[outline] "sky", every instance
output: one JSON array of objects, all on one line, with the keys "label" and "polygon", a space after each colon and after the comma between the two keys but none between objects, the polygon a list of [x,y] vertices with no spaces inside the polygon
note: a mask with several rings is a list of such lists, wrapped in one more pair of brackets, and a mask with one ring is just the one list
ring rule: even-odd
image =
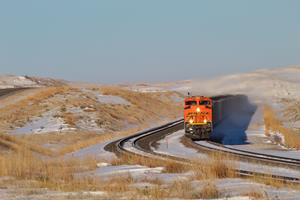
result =
[{"label": "sky", "polygon": [[141,0],[37,0],[0,0],[0,74],[28,75],[60,78],[69,80],[102,83],[155,82],[208,78],[226,74],[246,72],[261,68],[269,68],[296,64],[300,64],[300,1],[296,0],[218,0],[153,0],[149,1]]}]

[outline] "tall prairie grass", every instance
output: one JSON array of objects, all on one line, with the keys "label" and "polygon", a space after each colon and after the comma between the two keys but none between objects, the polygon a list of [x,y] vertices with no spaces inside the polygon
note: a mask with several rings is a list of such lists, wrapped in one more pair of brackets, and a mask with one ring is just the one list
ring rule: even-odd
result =
[{"label": "tall prairie grass", "polygon": [[228,159],[224,159],[224,155],[216,153],[211,155],[212,156],[205,160],[194,160],[189,163],[185,163],[168,159],[163,159],[151,158],[142,156],[127,154],[121,156],[117,159],[111,162],[113,165],[132,164],[137,164],[150,167],[164,167],[164,173],[182,173],[190,171],[194,173],[193,178],[201,180],[206,179],[211,179],[232,177],[236,176],[234,169],[234,165],[229,163]]},{"label": "tall prairie grass", "polygon": [[34,144],[30,142],[14,136],[8,134],[0,133],[0,145],[5,147],[10,150],[18,151],[22,151],[25,149],[38,153],[49,156],[52,156],[53,154],[54,153],[50,150],[37,144]]},{"label": "tall prairie grass", "polygon": [[24,151],[11,152],[0,156],[0,176],[5,176],[14,177],[21,180],[35,180],[35,187],[45,187],[53,189],[62,190],[70,190],[74,191],[82,189],[93,189],[96,185],[97,180],[89,177],[76,178],[75,174],[83,171],[95,169],[97,161],[92,158],[87,158],[83,160],[69,159],[54,159],[48,160],[39,158],[35,156],[31,152],[26,149],[22,150]]}]

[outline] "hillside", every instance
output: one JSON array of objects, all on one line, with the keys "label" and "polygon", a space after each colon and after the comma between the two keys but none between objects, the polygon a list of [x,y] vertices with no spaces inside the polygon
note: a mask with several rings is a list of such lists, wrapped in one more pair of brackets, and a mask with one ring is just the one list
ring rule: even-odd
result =
[{"label": "hillside", "polygon": [[49,78],[34,77],[28,76],[24,76],[6,75],[0,75],[0,89],[11,88],[29,87],[33,87],[52,86],[58,86],[65,85],[66,83],[66,81]]},{"label": "hillside", "polygon": [[187,90],[191,91],[193,93],[200,93],[204,95],[232,94],[242,93],[256,99],[265,99],[267,100],[287,98],[292,99],[300,99],[300,66],[289,66],[291,67],[286,67],[271,69],[263,69],[248,73],[238,74],[223,76],[208,80],[191,80],[184,83],[179,87],[174,89],[184,92]]}]

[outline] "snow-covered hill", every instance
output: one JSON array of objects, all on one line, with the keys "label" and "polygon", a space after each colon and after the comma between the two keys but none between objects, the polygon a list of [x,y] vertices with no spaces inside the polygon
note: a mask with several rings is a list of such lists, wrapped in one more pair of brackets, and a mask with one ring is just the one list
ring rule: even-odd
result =
[{"label": "snow-covered hill", "polygon": [[66,83],[66,81],[53,79],[49,78],[45,78],[33,77],[25,76],[5,75],[0,75],[0,89],[10,88],[25,87],[33,87],[50,86],[54,86],[61,85]]},{"label": "snow-covered hill", "polygon": [[23,87],[38,87],[38,84],[35,82],[29,79],[24,76],[5,75],[4,75],[1,75],[0,78],[0,89],[8,88]]},{"label": "snow-covered hill", "polygon": [[178,84],[174,85],[173,89],[183,92],[189,91],[195,94],[206,95],[233,94],[239,93],[248,95],[250,97],[262,99],[279,99],[283,98],[294,99],[300,99],[300,65],[298,66],[292,66],[280,68],[270,69],[265,69],[259,70],[249,73],[229,75],[207,80],[193,80],[182,82],[182,84]]}]

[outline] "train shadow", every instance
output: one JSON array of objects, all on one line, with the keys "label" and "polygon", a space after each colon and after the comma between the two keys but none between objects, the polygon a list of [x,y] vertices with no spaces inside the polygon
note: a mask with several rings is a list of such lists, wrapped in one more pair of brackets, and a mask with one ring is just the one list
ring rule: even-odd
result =
[{"label": "train shadow", "polygon": [[236,145],[247,144],[247,136],[246,131],[257,108],[257,106],[251,103],[246,95],[240,95],[234,98],[239,98],[231,104],[226,106],[226,109],[224,109],[222,115],[225,116],[223,120],[215,126],[211,135],[210,140],[226,145]]}]

